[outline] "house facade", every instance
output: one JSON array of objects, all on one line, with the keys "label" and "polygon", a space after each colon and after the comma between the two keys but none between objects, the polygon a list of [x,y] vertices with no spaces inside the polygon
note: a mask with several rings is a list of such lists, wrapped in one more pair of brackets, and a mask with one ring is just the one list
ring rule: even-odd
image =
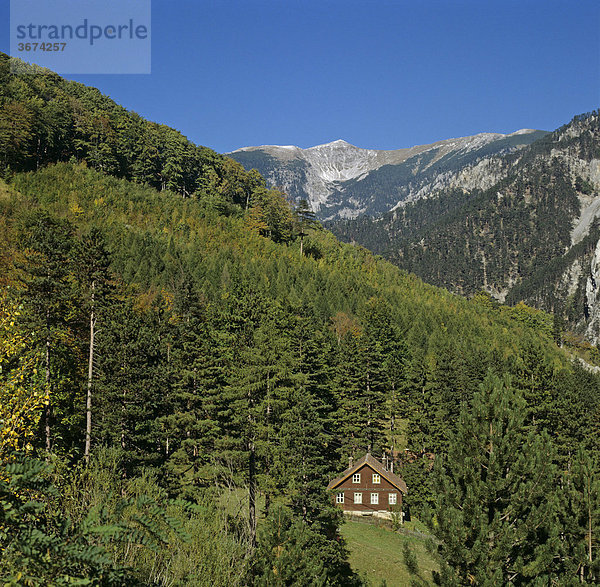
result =
[{"label": "house facade", "polygon": [[336,505],[347,512],[362,514],[384,514],[394,511],[402,511],[402,496],[407,493],[407,486],[401,478],[385,468],[382,463],[368,454],[343,472],[340,477],[331,481],[328,486],[328,490],[332,491]]}]

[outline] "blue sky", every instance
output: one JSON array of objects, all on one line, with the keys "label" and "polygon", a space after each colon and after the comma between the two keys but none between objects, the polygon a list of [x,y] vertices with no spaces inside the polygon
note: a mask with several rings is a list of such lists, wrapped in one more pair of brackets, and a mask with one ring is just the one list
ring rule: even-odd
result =
[{"label": "blue sky", "polygon": [[[575,115],[600,106],[600,1],[594,0],[263,0],[153,0],[152,5],[152,75],[87,75],[65,76],[99,88],[122,105],[154,121],[173,126],[195,142],[225,152],[242,146],[261,144],[295,144],[306,147],[342,138],[360,147],[391,149],[488,131],[508,133],[521,128],[555,129]],[[0,0],[0,22],[8,22],[9,0]],[[0,31],[0,50],[8,52],[8,25]]]}]

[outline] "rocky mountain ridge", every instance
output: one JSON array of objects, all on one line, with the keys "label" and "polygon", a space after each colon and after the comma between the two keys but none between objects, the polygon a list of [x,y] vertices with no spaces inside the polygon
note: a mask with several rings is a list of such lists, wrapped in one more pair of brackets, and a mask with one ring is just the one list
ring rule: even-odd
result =
[{"label": "rocky mountain ridge", "polygon": [[[227,154],[249,169],[256,168],[272,186],[280,187],[295,200],[306,199],[322,220],[353,218],[363,214],[374,216],[395,208],[403,203],[424,197],[461,179],[455,180],[456,174],[466,167],[484,163],[492,156],[522,148],[545,135],[544,131],[523,129],[510,134],[485,133],[393,150],[362,149],[340,139],[333,142],[304,149],[294,146],[267,145],[242,148]],[[489,172],[482,177],[489,178]]]}]

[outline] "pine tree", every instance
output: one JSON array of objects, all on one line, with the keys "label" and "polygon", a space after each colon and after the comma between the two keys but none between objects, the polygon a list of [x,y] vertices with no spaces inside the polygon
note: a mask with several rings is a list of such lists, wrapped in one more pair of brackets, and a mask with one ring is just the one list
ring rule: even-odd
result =
[{"label": "pine tree", "polygon": [[97,444],[119,447],[123,461],[123,475],[130,476],[139,466],[159,464],[164,457],[164,450],[161,445],[162,437],[159,426],[159,419],[164,413],[164,405],[168,396],[168,373],[165,363],[165,349],[161,341],[164,330],[159,311],[155,306],[143,311],[134,308],[131,299],[111,306],[110,318],[98,336],[97,344],[98,352],[97,409],[92,431],[92,441]]},{"label": "pine tree", "polygon": [[383,368],[383,356],[380,342],[372,335],[355,325],[350,333],[341,340],[338,350],[337,371],[334,384],[336,405],[335,422],[345,447],[343,457],[351,456],[355,458],[367,452],[380,452],[384,446],[383,426],[386,377]]},{"label": "pine tree", "polygon": [[215,446],[223,434],[223,423],[220,419],[221,403],[220,395],[227,385],[232,365],[232,337],[200,304],[194,292],[190,290],[183,304],[180,297],[176,298],[177,323],[173,333],[173,344],[170,354],[169,367],[171,382],[167,413],[161,420],[165,442],[168,475],[171,489],[191,499],[196,498],[197,488],[207,486],[215,481],[220,465]]},{"label": "pine tree", "polygon": [[285,408],[290,384],[288,362],[290,356],[286,351],[286,340],[276,326],[278,307],[267,303],[265,297],[241,289],[230,308],[229,325],[231,331],[235,336],[233,340],[234,357],[229,384],[222,392],[220,410],[220,418],[226,423],[220,448],[246,470],[249,504],[249,523],[251,542],[255,545],[257,520],[257,493],[260,483],[266,494],[266,510],[276,489],[271,469],[273,462],[275,446],[275,430],[281,413]]},{"label": "pine tree", "polygon": [[[53,448],[52,425],[71,415],[62,412],[73,402],[77,365],[73,359],[74,345],[71,320],[74,301],[72,295],[74,238],[72,226],[68,223],[58,219],[43,211],[36,211],[28,216],[24,223],[22,236],[25,247],[25,262],[21,265],[24,288],[23,295],[27,311],[25,317],[37,337],[37,344],[44,356],[45,384],[51,395],[45,408],[43,419],[45,447],[48,452]],[[71,434],[72,423],[63,431]]]},{"label": "pine tree", "polygon": [[440,553],[446,564],[444,573],[448,582],[487,584],[521,584],[552,576],[558,545],[557,507],[556,500],[557,472],[553,464],[554,454],[548,437],[527,431],[525,424],[525,403],[506,377],[503,381],[490,374],[474,398],[471,409],[463,409],[446,457],[437,461],[434,476],[435,488],[438,496],[432,530],[440,541]]},{"label": "pine tree", "polygon": [[297,518],[286,508],[279,506],[274,508],[261,529],[258,547],[253,560],[252,576],[249,582],[256,585],[279,587],[294,585],[357,587],[363,583],[351,569],[347,561],[347,552],[341,540],[328,538],[316,532]]},{"label": "pine tree", "polygon": [[315,212],[311,208],[306,199],[301,199],[296,207],[294,211],[296,233],[300,240],[300,255],[303,256],[303,240],[306,235],[307,237],[307,230],[313,227],[317,224]]},{"label": "pine tree", "polygon": [[565,578],[570,577],[573,582],[577,581],[591,585],[596,585],[600,583],[600,561],[597,556],[598,534],[600,530],[600,474],[596,464],[588,453],[580,447],[571,465],[565,476],[563,490],[564,496],[561,502],[561,514],[564,539],[561,543],[561,559]]},{"label": "pine tree", "polygon": [[403,385],[406,375],[409,352],[407,345],[401,334],[397,325],[392,318],[392,308],[390,304],[380,298],[371,298],[368,302],[364,319],[369,335],[379,343],[380,347],[382,372],[384,377],[383,386],[384,391],[385,415],[389,432],[389,451],[392,455],[396,450],[396,441],[398,437],[397,420],[408,418],[407,394],[403,393]]}]

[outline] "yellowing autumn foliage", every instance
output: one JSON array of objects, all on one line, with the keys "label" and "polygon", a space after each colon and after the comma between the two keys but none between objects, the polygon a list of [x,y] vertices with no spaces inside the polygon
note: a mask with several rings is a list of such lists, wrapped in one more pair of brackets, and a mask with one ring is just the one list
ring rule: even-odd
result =
[{"label": "yellowing autumn foliage", "polygon": [[30,441],[34,434],[45,404],[50,400],[42,377],[38,370],[39,357],[32,351],[30,338],[19,324],[20,309],[8,300],[6,294],[0,293],[0,461],[4,460],[11,450],[31,450]]}]

